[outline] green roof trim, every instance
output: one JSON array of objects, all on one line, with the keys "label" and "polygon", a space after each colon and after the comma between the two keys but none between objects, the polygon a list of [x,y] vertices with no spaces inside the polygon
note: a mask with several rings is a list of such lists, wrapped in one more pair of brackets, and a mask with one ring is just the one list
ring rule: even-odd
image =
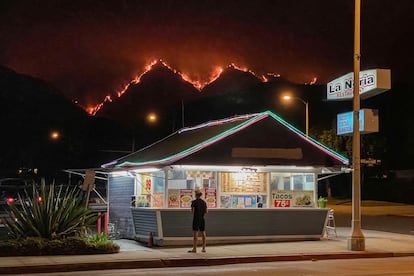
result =
[{"label": "green roof trim", "polygon": [[[177,160],[189,155],[190,154],[198,151],[216,142],[225,138],[239,130],[250,125],[256,121],[256,117],[251,116],[251,118],[245,121],[241,122],[241,123],[210,138],[204,141],[185,150],[170,156],[157,160],[153,160],[142,162],[135,162],[125,161],[115,166],[117,167],[133,166],[152,165],[156,165],[164,163],[164,162]],[[188,128],[188,129],[193,130],[199,126]],[[183,129],[178,132],[182,132],[187,131],[187,129]]]}]

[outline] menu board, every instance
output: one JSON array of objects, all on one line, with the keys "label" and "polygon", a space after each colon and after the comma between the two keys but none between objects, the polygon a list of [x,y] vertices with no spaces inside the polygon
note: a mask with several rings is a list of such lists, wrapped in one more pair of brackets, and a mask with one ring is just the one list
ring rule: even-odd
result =
[{"label": "menu board", "polygon": [[216,193],[216,189],[214,188],[206,188],[205,191],[205,199],[208,208],[216,208],[217,206]]},{"label": "menu board", "polygon": [[190,208],[193,198],[193,190],[191,189],[180,189],[180,208]]},{"label": "menu board", "polygon": [[222,180],[221,191],[227,193],[227,192],[232,193],[265,193],[267,186],[267,173],[244,172],[230,173],[224,172],[221,174]]}]

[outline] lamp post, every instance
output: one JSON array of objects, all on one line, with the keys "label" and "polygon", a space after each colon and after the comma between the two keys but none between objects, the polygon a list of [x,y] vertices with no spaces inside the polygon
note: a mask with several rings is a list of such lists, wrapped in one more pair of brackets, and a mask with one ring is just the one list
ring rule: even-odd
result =
[{"label": "lamp post", "polygon": [[284,95],[282,98],[283,100],[288,101],[295,99],[301,102],[305,105],[306,113],[306,129],[305,134],[306,132],[306,136],[308,139],[309,131],[309,110],[308,106],[309,106],[308,102],[304,100],[301,98],[297,97],[293,97],[289,95]]},{"label": "lamp post", "polygon": [[355,251],[365,251],[365,239],[361,229],[361,212],[360,208],[361,202],[361,192],[360,177],[361,173],[360,168],[360,138],[359,121],[360,99],[360,86],[359,82],[360,62],[360,10],[361,0],[355,0],[354,37],[354,76],[353,99],[353,127],[352,162],[353,166],[352,185],[352,231],[350,239],[348,241],[348,249]]}]

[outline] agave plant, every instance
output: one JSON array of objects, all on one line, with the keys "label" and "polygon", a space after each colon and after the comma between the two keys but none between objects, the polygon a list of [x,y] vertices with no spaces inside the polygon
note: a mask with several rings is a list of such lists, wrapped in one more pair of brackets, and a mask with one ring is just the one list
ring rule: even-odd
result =
[{"label": "agave plant", "polygon": [[38,189],[34,185],[32,193],[25,189],[25,197],[19,194],[19,200],[20,204],[9,204],[9,219],[6,223],[10,233],[14,238],[31,237],[40,237],[49,239],[62,238],[70,236],[83,235],[86,228],[96,222],[97,217],[85,204],[80,195],[80,191],[77,187],[63,186],[56,188],[54,184],[46,186],[44,180]]}]

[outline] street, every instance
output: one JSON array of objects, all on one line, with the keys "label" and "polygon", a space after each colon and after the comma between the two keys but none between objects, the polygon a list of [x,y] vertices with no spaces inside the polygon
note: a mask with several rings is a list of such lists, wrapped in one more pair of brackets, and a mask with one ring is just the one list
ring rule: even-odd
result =
[{"label": "street", "polygon": [[31,275],[60,275],[65,276],[96,275],[104,276],[115,275],[119,276],[128,275],[142,275],[157,276],[180,275],[209,275],[238,276],[256,276],[277,275],[290,276],[333,275],[337,276],[382,275],[414,275],[414,257],[394,257],[392,258],[383,258],[328,260],[318,261],[304,261],[282,262],[240,264],[216,266],[189,267],[138,269],[107,270],[74,272],[54,273],[30,274]]},{"label": "street", "polygon": [[[362,224],[362,229],[382,231],[410,235],[414,235],[414,216],[406,216],[384,215],[377,215],[375,216],[362,216],[361,220]],[[346,216],[335,216],[337,227],[350,227],[351,215]]]},{"label": "street", "polygon": [[[367,207],[369,206],[364,207],[361,216],[362,229],[382,231],[386,232],[410,235],[414,235],[414,211],[410,205],[407,205],[405,212],[400,209],[393,210],[401,207],[395,206],[382,206],[380,201],[378,205]],[[351,222],[352,218],[350,206],[338,205],[332,205],[328,207],[335,209],[335,221],[337,227],[351,227]]]}]

